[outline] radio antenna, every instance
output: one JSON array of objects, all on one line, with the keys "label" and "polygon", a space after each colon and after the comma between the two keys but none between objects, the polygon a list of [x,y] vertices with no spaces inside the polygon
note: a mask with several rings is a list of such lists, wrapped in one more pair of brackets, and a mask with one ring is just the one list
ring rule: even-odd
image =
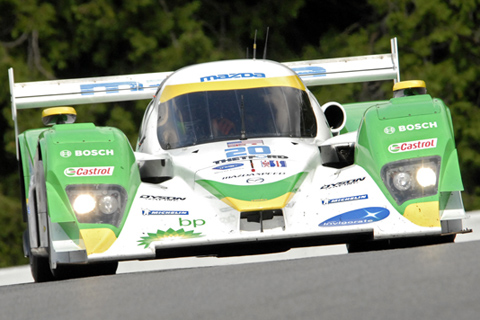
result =
[{"label": "radio antenna", "polygon": [[269,32],[269,27],[267,27],[266,37],[265,42],[264,48],[263,59],[264,60],[266,59],[267,49],[268,38]]},{"label": "radio antenna", "polygon": [[255,30],[255,33],[253,47],[253,60],[257,59],[256,58],[256,42],[257,30]]}]

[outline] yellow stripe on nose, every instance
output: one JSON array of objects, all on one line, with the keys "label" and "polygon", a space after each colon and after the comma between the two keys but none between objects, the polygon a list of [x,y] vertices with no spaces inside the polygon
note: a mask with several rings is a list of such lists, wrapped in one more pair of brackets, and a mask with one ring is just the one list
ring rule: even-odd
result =
[{"label": "yellow stripe on nose", "polygon": [[415,203],[407,206],[404,213],[404,217],[419,226],[426,227],[441,227],[439,209],[439,201],[433,201],[431,202]]},{"label": "yellow stripe on nose", "polygon": [[221,200],[229,205],[235,209],[242,212],[252,211],[269,210],[279,209],[284,208],[291,198],[293,197],[294,193],[288,192],[283,195],[273,199],[267,200],[258,199],[249,201],[241,200],[230,197],[226,197]]},{"label": "yellow stripe on nose", "polygon": [[88,255],[95,253],[102,253],[109,249],[114,242],[117,238],[112,230],[107,228],[94,228],[92,229],[81,229],[80,232],[81,238],[83,238]]}]

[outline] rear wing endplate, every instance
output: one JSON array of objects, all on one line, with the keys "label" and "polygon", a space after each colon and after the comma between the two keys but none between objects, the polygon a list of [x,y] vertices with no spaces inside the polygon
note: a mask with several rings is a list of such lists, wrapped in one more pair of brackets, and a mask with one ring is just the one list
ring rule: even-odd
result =
[{"label": "rear wing endplate", "polygon": [[[152,99],[158,87],[172,72],[148,73],[130,75],[58,80],[15,83],[13,70],[11,67],[8,72],[12,107],[12,116],[15,126],[15,136],[18,141],[17,110],[24,109],[71,105]],[[391,53],[385,54],[329,59],[312,60],[282,63],[297,73],[307,86],[312,86],[386,80],[400,81],[397,44],[396,37],[391,42]]]}]

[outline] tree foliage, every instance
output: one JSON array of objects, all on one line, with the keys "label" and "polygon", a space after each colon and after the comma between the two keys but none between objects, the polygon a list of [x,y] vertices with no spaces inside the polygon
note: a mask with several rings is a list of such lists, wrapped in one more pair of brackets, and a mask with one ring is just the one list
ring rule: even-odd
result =
[{"label": "tree foliage", "polygon": [[[5,265],[22,263],[20,238],[23,226],[20,212],[18,179],[14,173],[16,169],[15,146],[12,117],[10,110],[7,69],[13,66],[16,82],[150,72],[169,71],[198,62],[245,57],[248,53],[251,58],[254,33],[257,29],[258,57],[262,57],[266,26],[270,27],[268,58],[279,61],[336,57],[390,52],[390,38],[398,37],[402,79],[424,79],[429,93],[444,100],[452,112],[465,189],[464,200],[467,209],[480,208],[480,164],[479,147],[480,135],[478,106],[480,102],[480,84],[477,80],[480,72],[480,13],[478,0],[365,0],[361,1],[309,0],[276,1],[232,0],[138,0],[134,1],[112,0],[0,0],[0,71],[0,79],[5,85],[0,88],[0,199],[2,228],[0,232],[0,264]],[[79,121],[120,127],[133,143],[147,102],[87,105],[78,109]],[[333,100],[341,102],[362,101],[391,98],[391,83],[386,82],[321,87],[313,90],[321,103]],[[41,126],[40,110],[26,110],[19,113],[20,130]]]}]

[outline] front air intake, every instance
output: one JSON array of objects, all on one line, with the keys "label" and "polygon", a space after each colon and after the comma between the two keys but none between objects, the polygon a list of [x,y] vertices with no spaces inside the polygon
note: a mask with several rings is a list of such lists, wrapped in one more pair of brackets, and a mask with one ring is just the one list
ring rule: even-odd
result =
[{"label": "front air intake", "polygon": [[269,230],[279,230],[277,229],[285,230],[285,223],[282,209],[277,209],[275,210],[254,211],[246,212],[241,212],[240,219],[240,231],[253,232],[263,232]]}]

